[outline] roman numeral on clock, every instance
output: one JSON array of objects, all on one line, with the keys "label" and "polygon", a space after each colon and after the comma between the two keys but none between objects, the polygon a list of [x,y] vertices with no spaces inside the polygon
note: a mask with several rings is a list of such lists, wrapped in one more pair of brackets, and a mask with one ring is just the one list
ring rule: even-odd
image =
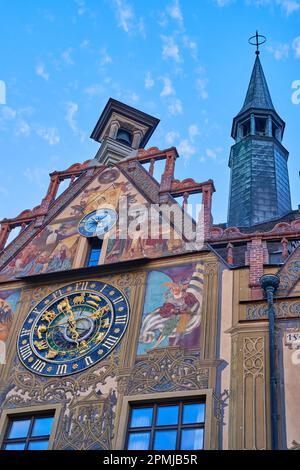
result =
[{"label": "roman numeral on clock", "polygon": [[32,355],[32,352],[29,344],[21,347],[20,348],[20,353],[23,360],[25,360]]},{"label": "roman numeral on clock", "polygon": [[93,364],[93,361],[90,356],[86,357],[85,358],[85,362],[88,367],[90,365]]},{"label": "roman numeral on clock", "polygon": [[88,282],[79,282],[81,283],[76,283],[75,291],[80,290],[84,290],[88,289]]},{"label": "roman numeral on clock", "polygon": [[38,359],[34,364],[33,363],[32,369],[37,371],[38,372],[42,372],[44,368],[46,365],[46,363]]},{"label": "roman numeral on clock", "polygon": [[56,371],[56,375],[65,374],[67,371],[67,364],[61,364],[63,365],[59,365]]},{"label": "roman numeral on clock", "polygon": [[30,331],[32,330],[28,329],[30,330],[22,329],[20,335],[20,337],[27,336],[31,335],[30,334]]},{"label": "roman numeral on clock", "polygon": [[115,324],[126,324],[127,320],[127,316],[126,315],[122,315],[120,316],[116,316],[116,319]]},{"label": "roman numeral on clock", "polygon": [[112,335],[110,335],[102,345],[106,347],[109,350],[116,344],[119,338]]},{"label": "roman numeral on clock", "polygon": [[115,305],[120,302],[124,300],[122,296],[118,297],[117,299],[113,300],[112,301],[114,305],[115,303]]}]

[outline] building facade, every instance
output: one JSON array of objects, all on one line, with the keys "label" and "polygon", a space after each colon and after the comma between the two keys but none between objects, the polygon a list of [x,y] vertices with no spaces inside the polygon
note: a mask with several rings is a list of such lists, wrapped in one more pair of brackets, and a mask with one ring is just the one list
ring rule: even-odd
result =
[{"label": "building facade", "polygon": [[[25,210],[17,218],[1,220],[0,247],[0,331],[2,365],[0,369],[0,445],[2,449],[72,449],[76,450],[141,449],[241,449],[298,448],[300,444],[300,406],[296,397],[300,388],[298,349],[300,334],[300,311],[299,268],[300,212],[291,210],[287,163],[288,153],[282,145],[284,123],[274,108],[258,54],[244,105],[234,121],[232,135],[235,140],[229,163],[231,174],[228,224],[214,225],[212,217],[213,181],[197,182],[193,179],[177,180],[174,175],[178,152],[174,149],[145,148],[158,123],[157,119],[112,99],[107,104],[91,136],[100,146],[95,158],[51,174],[49,188],[41,204],[31,210]],[[187,206],[190,194],[198,194],[202,207],[196,222],[188,215]],[[261,276],[277,274],[279,284],[266,299]],[[164,171],[159,182],[153,178],[155,162],[165,160]],[[275,311],[274,349],[270,343],[270,315]],[[20,226],[20,234],[7,244],[10,231]],[[59,195],[60,182],[70,180],[70,186]],[[183,198],[180,206],[175,198]]]}]

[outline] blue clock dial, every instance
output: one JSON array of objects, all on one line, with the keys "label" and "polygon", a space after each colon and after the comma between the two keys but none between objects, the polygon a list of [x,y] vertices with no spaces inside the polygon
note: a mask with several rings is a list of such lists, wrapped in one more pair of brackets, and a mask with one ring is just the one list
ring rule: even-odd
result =
[{"label": "blue clock dial", "polygon": [[117,220],[117,213],[113,209],[107,208],[102,208],[87,215],[80,221],[78,229],[80,234],[86,237],[101,237],[111,229],[116,224]]},{"label": "blue clock dial", "polygon": [[38,374],[49,376],[64,376],[79,372],[93,365],[106,357],[120,341],[126,330],[129,317],[129,307],[126,297],[120,290],[113,286],[100,281],[85,281],[75,283],[65,286],[49,295],[32,310],[26,319],[18,338],[17,346],[19,358],[25,367]]}]

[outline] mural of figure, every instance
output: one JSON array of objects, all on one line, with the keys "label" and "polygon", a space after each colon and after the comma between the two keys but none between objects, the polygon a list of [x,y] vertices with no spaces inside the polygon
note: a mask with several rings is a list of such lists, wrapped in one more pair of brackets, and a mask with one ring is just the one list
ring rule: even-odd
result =
[{"label": "mural of figure", "polygon": [[147,284],[144,310],[139,342],[138,349],[138,354],[143,354],[150,350],[163,347],[178,346],[190,348],[195,348],[200,346],[200,336],[201,314],[203,295],[203,282],[204,274],[202,262],[197,264],[174,267],[159,271],[153,271],[149,274]]},{"label": "mural of figure", "polygon": [[0,274],[0,281],[4,281],[17,276],[24,276],[52,271],[71,269],[79,238],[77,230],[78,220],[68,220],[58,223],[56,223],[47,227],[27,246],[4,268]]},{"label": "mural of figure", "polygon": [[0,291],[0,341],[6,342],[8,338],[9,333],[11,325],[13,320],[13,316],[16,310],[20,295],[20,289]]}]

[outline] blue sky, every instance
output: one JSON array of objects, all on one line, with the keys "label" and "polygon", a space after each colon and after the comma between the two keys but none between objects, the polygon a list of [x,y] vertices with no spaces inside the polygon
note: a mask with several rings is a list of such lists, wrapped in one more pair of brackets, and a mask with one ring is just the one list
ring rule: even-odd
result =
[{"label": "blue sky", "polygon": [[0,79],[6,83],[6,104],[0,104],[0,218],[13,217],[23,210],[39,204],[48,187],[48,173],[94,157],[99,146],[88,137],[109,97],[120,100],[162,119],[148,146],[164,148],[176,145],[181,156],[177,163],[176,176],[181,179],[191,176],[199,182],[214,178],[217,191],[214,196],[213,213],[215,222],[226,221],[229,179],[228,158],[232,141],[230,137],[232,119],[242,106],[255,57],[253,48],[246,41],[257,29],[268,37],[268,43],[263,48],[261,58],[275,107],[287,124],[284,144],[290,152],[289,168],[294,209],[300,203],[299,178],[299,150],[298,139],[300,119],[300,106],[292,103],[292,83],[300,78],[300,0],[63,0],[0,0],[1,23],[0,36]]}]

